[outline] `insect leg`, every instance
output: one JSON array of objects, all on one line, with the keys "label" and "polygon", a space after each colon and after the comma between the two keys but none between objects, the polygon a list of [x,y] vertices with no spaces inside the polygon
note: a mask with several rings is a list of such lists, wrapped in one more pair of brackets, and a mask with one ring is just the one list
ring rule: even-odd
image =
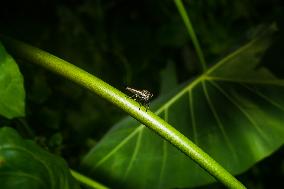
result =
[{"label": "insect leg", "polygon": [[149,103],[146,103],[145,105],[146,111],[147,113],[147,110],[151,109],[149,107]]},{"label": "insect leg", "polygon": [[137,101],[137,95],[135,94],[131,95],[133,96],[129,96],[129,98],[134,100]]}]

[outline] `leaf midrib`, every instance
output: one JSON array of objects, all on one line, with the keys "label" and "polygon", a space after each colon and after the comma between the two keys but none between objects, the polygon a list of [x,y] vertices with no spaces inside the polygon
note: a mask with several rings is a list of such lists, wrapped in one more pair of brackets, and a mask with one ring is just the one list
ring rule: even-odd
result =
[{"label": "leaf midrib", "polygon": [[[221,66],[230,60],[237,56],[255,43],[259,40],[258,38],[251,41],[242,47],[233,52],[218,62],[201,75],[197,77],[194,81],[182,90],[179,92],[166,103],[163,105],[154,113],[159,114],[160,114],[164,109],[169,107],[170,106],[175,102],[182,96],[187,92],[191,90],[197,85],[201,82],[207,79],[212,78],[214,78],[209,75]],[[222,78],[225,79],[227,78]]]}]

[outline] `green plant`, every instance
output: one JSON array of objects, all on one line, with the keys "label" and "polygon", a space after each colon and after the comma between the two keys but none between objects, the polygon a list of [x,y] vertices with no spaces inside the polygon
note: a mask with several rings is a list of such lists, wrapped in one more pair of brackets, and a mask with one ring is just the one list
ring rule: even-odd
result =
[{"label": "green plant", "polygon": [[[256,162],[272,153],[283,144],[283,102],[281,96],[284,81],[274,76],[261,62],[262,58],[271,43],[271,37],[276,30],[275,24],[264,30],[250,42],[208,68],[203,54],[187,15],[181,1],[175,0],[177,6],[188,29],[198,55],[203,73],[192,80],[180,85],[173,82],[170,87],[174,89],[157,99],[152,109],[155,113],[139,110],[139,105],[118,90],[92,75],[65,61],[32,46],[5,37],[1,38],[5,46],[15,57],[38,64],[73,81],[95,93],[123,110],[136,119],[126,118],[113,127],[105,137],[88,153],[84,156],[80,167],[83,172],[95,178],[113,184],[117,188],[158,188],[191,187],[207,184],[215,181],[208,173],[230,188],[244,188],[244,186],[229,173],[238,174],[244,171]],[[12,180],[22,178],[29,180],[27,188],[36,188],[44,185],[45,177],[40,172],[31,171],[28,175],[24,174],[27,167],[37,167],[17,160],[23,155],[27,159],[25,153],[42,163],[49,170],[49,163],[60,161],[55,157],[43,161],[40,155],[46,153],[33,144],[31,153],[26,148],[30,149],[28,142],[23,140],[12,129],[4,128],[0,132],[2,136],[0,156],[0,174],[4,175],[3,179],[7,184],[7,189]],[[3,75],[0,79],[2,90],[0,111],[1,115],[9,119],[24,115],[24,92],[22,77],[15,63],[2,47],[1,52],[1,63]],[[63,162],[58,167],[62,167],[63,177],[55,170],[47,171],[55,177],[47,179],[50,183],[47,188],[78,187],[70,176],[67,167]],[[88,178],[74,171],[70,172],[83,184],[99,188],[105,187]],[[177,80],[170,68],[165,75]],[[184,154],[188,156],[207,171],[202,170]],[[159,134],[161,138],[155,135],[142,124]],[[21,170],[21,174],[14,174],[16,170]],[[204,153],[196,144],[211,155]],[[215,162],[211,157],[217,160],[222,166]],[[62,183],[53,180],[57,177]],[[9,83],[13,87],[6,87]],[[170,142],[175,148],[165,141]]]}]

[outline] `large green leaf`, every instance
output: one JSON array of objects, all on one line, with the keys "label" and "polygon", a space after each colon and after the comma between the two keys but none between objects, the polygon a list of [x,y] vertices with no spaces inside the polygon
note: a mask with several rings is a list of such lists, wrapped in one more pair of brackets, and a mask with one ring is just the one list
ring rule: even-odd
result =
[{"label": "large green leaf", "polygon": [[9,118],[20,117],[25,115],[25,103],[24,101],[25,97],[25,93],[23,83],[23,78],[16,63],[12,57],[7,53],[1,43],[0,44],[0,115],[5,116],[3,117]]},{"label": "large green leaf", "polygon": [[25,140],[19,136],[17,132],[13,129],[8,127],[0,128],[0,181],[1,189],[39,189],[37,188],[46,189],[72,189],[79,188],[79,185],[74,181],[64,160],[49,153],[45,151],[38,146],[34,142],[27,140]]},{"label": "large green leaf", "polygon": [[[220,61],[199,77],[188,84],[162,103],[156,113],[192,140],[229,171],[234,174],[238,174],[246,170],[257,162],[270,154],[282,145],[284,140],[284,97],[284,81],[276,78],[260,64],[262,56],[270,44],[270,35],[274,29],[272,27],[263,34]],[[116,125],[83,159],[82,166],[90,175],[107,183],[113,183],[116,187],[125,188],[161,188],[192,187],[209,183],[215,181],[212,177],[182,153],[142,125],[128,117]]]}]

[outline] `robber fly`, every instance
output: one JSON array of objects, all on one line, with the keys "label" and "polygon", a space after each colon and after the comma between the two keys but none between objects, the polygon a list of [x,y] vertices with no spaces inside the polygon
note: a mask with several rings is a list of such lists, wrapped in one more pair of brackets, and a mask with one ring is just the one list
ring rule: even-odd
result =
[{"label": "robber fly", "polygon": [[154,95],[150,92],[144,89],[145,90],[139,90],[128,87],[125,87],[127,88],[125,89],[133,94],[130,98],[134,99],[136,101],[140,104],[139,111],[141,106],[142,105],[146,107],[146,113],[149,108],[149,105],[150,101],[153,96]]}]

